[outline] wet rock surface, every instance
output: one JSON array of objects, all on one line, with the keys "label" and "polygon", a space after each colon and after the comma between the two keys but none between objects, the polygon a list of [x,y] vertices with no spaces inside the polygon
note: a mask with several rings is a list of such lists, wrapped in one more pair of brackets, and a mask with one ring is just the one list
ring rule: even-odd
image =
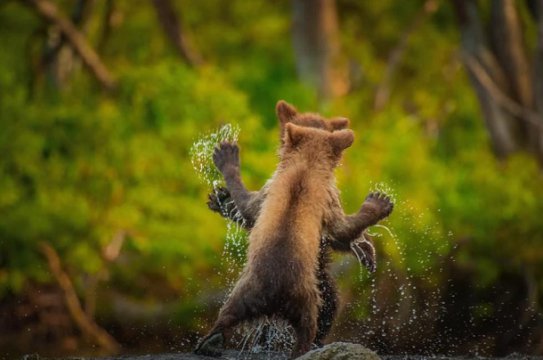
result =
[{"label": "wet rock surface", "polygon": [[[330,344],[318,349],[313,350],[295,359],[297,360],[380,360],[380,357],[374,352],[358,344],[338,342]],[[233,360],[285,360],[289,359],[289,354],[281,352],[269,352],[257,353],[245,352],[241,353],[237,351],[230,350],[225,352],[221,357],[216,358],[191,354],[173,354],[151,355],[132,357],[111,358],[107,360],[118,360],[122,359],[127,360],[199,360],[210,359]]]},{"label": "wet rock surface", "polygon": [[[408,360],[466,360],[470,359],[485,360],[543,360],[542,356],[532,356],[521,354],[512,354],[506,357],[498,358],[487,358],[475,356],[458,356],[454,357],[437,355],[428,356],[412,355],[385,355],[381,356],[359,344],[336,342],[311,351],[297,358],[296,360]],[[198,355],[190,353],[179,353],[136,355],[127,355],[112,357],[79,357],[63,358],[63,360],[174,360],[210,360],[214,359],[225,360],[285,360],[289,359],[289,354],[281,352],[263,352],[259,353],[243,352],[232,350],[226,350],[222,356],[217,358]],[[23,360],[53,360],[53,358],[46,358],[35,355],[27,355],[22,357]]]}]

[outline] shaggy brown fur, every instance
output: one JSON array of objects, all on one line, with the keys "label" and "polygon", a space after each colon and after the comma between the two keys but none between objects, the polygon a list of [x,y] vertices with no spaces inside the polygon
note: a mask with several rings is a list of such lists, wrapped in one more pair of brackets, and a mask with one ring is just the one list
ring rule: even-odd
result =
[{"label": "shaggy brown fur", "polygon": [[[231,167],[237,171],[233,171],[228,179],[225,177],[227,188],[220,188],[209,194],[208,205],[210,209],[238,223],[248,230],[252,228],[256,219],[259,215],[261,205],[267,194],[269,181],[258,191],[248,191],[242,182],[239,170],[240,166],[238,148],[225,149],[226,154],[215,153],[214,160],[222,161],[231,161]],[[276,106],[276,113],[280,124],[281,144],[283,145],[284,130],[287,123],[326,130],[332,132],[338,130],[346,129],[349,125],[349,119],[342,117],[336,117],[328,120],[315,113],[298,113],[294,107],[281,99]],[[328,245],[334,250],[347,252],[351,250],[351,243],[360,237],[361,241],[370,237],[366,234],[363,238],[359,233],[356,238],[328,238],[324,243]],[[375,252],[370,242],[367,246],[359,249],[358,256],[364,261],[364,265],[371,271],[375,271]],[[341,208],[339,194],[333,205]],[[332,192],[339,193],[333,184]],[[236,194],[232,199],[232,192]]]},{"label": "shaggy brown fur", "polygon": [[[229,189],[221,188],[210,194],[208,204],[209,208],[232,220],[236,221],[249,230],[253,227],[255,219],[259,216],[261,205],[267,195],[269,182],[259,191],[249,192],[242,183],[239,171],[239,155],[237,146],[224,146],[215,155],[215,161],[225,167],[230,164],[230,174],[226,178]],[[322,236],[319,256],[318,277],[318,286],[322,299],[322,303],[319,309],[318,324],[318,332],[314,342],[320,346],[329,332],[337,312],[338,304],[338,298],[335,284],[329,272],[330,254],[330,249],[347,252],[352,250],[357,251],[357,256],[371,272],[375,270],[375,251],[371,242],[366,241],[369,236],[358,233],[355,237],[335,238],[330,235],[330,231],[323,231],[328,236]],[[317,114],[309,113],[298,113],[294,107],[282,100],[277,103],[276,112],[280,124],[281,140],[282,145],[286,123],[291,123],[306,127],[311,127],[326,130],[330,132],[347,128],[349,124],[349,119],[338,117],[327,120]],[[334,197],[331,205],[337,214],[343,214],[340,203],[339,194],[333,182],[329,191]],[[351,243],[354,241],[360,245],[351,248]],[[237,194],[233,202],[230,192]]]},{"label": "shaggy brown fur", "polygon": [[[197,349],[199,353],[215,354],[212,344],[218,335],[242,321],[262,316],[278,316],[289,321],[296,332],[297,340],[294,354],[299,355],[308,351],[317,333],[317,318],[321,301],[317,276],[321,231],[331,202],[330,193],[322,190],[330,187],[334,181],[333,170],[337,165],[343,150],[351,145],[354,138],[352,131],[343,130],[332,133],[325,131],[286,124],[285,145],[282,150],[280,163],[273,179],[270,184],[258,218],[249,236],[248,260],[242,275],[221,311],[214,327]],[[217,164],[227,178],[229,169]]]}]

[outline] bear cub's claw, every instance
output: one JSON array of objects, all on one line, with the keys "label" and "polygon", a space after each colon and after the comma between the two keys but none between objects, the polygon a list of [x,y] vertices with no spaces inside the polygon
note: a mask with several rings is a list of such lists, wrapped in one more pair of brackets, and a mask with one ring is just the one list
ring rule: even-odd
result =
[{"label": "bear cub's claw", "polygon": [[372,243],[368,240],[364,239],[365,240],[353,242],[351,248],[355,253],[357,257],[368,270],[370,273],[374,273],[376,270],[376,252],[374,247]]},{"label": "bear cub's claw", "polygon": [[366,198],[363,206],[371,206],[373,211],[374,211],[379,220],[383,219],[390,215],[393,209],[394,205],[389,196],[383,193],[377,192],[371,192]]},{"label": "bear cub's claw", "polygon": [[223,333],[219,332],[210,335],[203,339],[198,345],[194,351],[194,354],[214,357],[218,357],[222,355],[223,348],[224,342],[224,338]]},{"label": "bear cub's claw", "polygon": [[223,187],[218,187],[211,192],[208,196],[207,204],[209,209],[215,212],[222,213],[226,203],[231,199],[230,193],[227,188]]},{"label": "bear cub's claw", "polygon": [[216,167],[224,174],[226,169],[230,167],[235,168],[239,168],[239,148],[236,143],[224,142],[221,142],[218,147],[215,148],[213,155],[213,161]]}]

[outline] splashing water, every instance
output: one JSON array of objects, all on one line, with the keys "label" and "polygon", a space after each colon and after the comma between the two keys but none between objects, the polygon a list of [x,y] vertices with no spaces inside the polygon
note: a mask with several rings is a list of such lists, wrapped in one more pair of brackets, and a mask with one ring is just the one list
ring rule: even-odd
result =
[{"label": "splashing water", "polygon": [[244,324],[238,329],[236,334],[239,338],[237,344],[241,354],[245,352],[250,353],[289,353],[295,341],[294,332],[291,325],[286,321],[281,319],[264,317],[256,321]]},{"label": "splashing water", "polygon": [[[238,269],[236,260],[244,257],[244,252],[246,241],[246,234],[243,228],[245,221],[229,197],[222,202],[219,193],[219,188],[225,184],[221,174],[214,164],[212,158],[214,150],[220,142],[237,142],[240,132],[240,126],[228,123],[222,126],[216,131],[199,137],[190,148],[191,164],[201,180],[211,187],[214,194],[219,201],[220,211],[226,219],[234,219],[227,221],[226,239],[223,251],[223,259],[227,264],[226,268],[231,276]],[[230,288],[235,284],[231,283]]]},{"label": "splashing water", "polygon": [[219,185],[223,183],[221,174],[220,173],[213,164],[212,157],[215,147],[222,142],[236,142],[239,136],[240,130],[239,126],[228,123],[222,126],[216,131],[202,136],[195,141],[191,147],[189,152],[191,159],[192,166],[202,181],[216,189]]},{"label": "splashing water", "polygon": [[[458,302],[455,286],[462,286],[450,271],[454,263],[454,249],[458,246],[453,239],[454,234],[432,216],[432,211],[440,213],[440,209],[418,208],[416,202],[412,203],[408,200],[396,201],[397,196],[391,187],[383,183],[372,185],[372,190],[386,193],[395,203],[394,219],[399,221],[399,229],[406,237],[398,238],[394,229],[388,223],[376,225],[367,230],[367,234],[373,237],[383,257],[377,259],[378,271],[374,276],[368,276],[366,271],[361,279],[360,293],[355,299],[366,299],[362,301],[352,301],[346,305],[346,310],[352,317],[333,331],[344,339],[362,343],[378,351],[400,354],[421,353],[428,355],[434,355],[438,353],[459,354],[467,344],[460,342],[469,339],[480,342],[474,354],[490,354],[485,347],[493,341],[492,335],[479,334],[479,324],[472,316],[462,323],[463,328],[457,328],[458,324],[449,322],[451,312]],[[357,258],[361,264],[363,259]]]},{"label": "splashing water", "polygon": [[395,204],[397,203],[397,195],[395,189],[390,185],[385,182],[379,182],[375,183],[371,183],[370,190],[370,192],[380,192],[385,194],[390,197],[391,201]]}]

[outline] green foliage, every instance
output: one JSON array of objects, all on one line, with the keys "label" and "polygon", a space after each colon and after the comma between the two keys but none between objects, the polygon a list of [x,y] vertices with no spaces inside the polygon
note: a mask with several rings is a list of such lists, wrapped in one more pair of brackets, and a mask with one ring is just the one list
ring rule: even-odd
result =
[{"label": "green foliage", "polygon": [[[40,242],[50,242],[61,256],[66,269],[79,285],[82,278],[108,272],[108,286],[135,298],[177,302],[175,313],[189,326],[197,326],[192,316],[203,290],[226,288],[242,264],[233,267],[224,257],[244,258],[234,254],[223,254],[227,223],[207,209],[205,202],[210,187],[198,177],[191,164],[190,149],[196,140],[228,123],[239,125],[243,176],[248,188],[258,189],[275,169],[278,134],[274,111],[275,102],[282,97],[304,111],[322,110],[325,114],[349,116],[357,138],[336,175],[347,212],[357,211],[368,191],[385,186],[395,194],[395,212],[386,223],[395,237],[378,227],[370,230],[381,235],[375,245],[393,267],[433,281],[439,277],[439,263],[454,247],[459,249],[458,264],[474,270],[477,283],[492,284],[503,271],[527,271],[542,280],[543,230],[543,175],[534,160],[522,154],[501,163],[492,156],[476,100],[456,56],[457,40],[450,9],[443,7],[411,36],[403,62],[391,82],[391,99],[383,111],[372,110],[374,89],[381,82],[391,50],[419,8],[417,3],[339,1],[343,33],[342,42],[361,78],[349,96],[319,105],[315,92],[296,81],[289,29],[291,23],[288,2],[243,1],[186,2],[180,7],[194,43],[208,62],[197,70],[181,64],[165,39],[149,5],[134,6],[132,2],[119,0],[117,10],[123,16],[103,47],[102,56],[119,79],[119,89],[113,93],[101,92],[84,67],[75,71],[67,89],[61,90],[40,79],[29,65],[39,57],[43,39],[32,35],[43,27],[26,8],[16,4],[0,5],[0,37],[3,41],[0,59],[0,298],[8,293],[20,293],[27,284],[52,282],[46,263],[39,251]],[[119,233],[126,236],[119,258],[111,262],[103,253]],[[99,42],[102,19],[98,15],[89,20],[88,39]],[[345,279],[348,288],[357,289],[360,284],[357,276]],[[543,281],[539,280],[539,292],[543,293]]]},{"label": "green foliage", "polygon": [[[190,146],[201,130],[219,125],[225,118],[245,122],[251,119],[242,95],[229,87],[213,72],[197,74],[173,63],[164,63],[153,67],[135,68],[121,78],[122,87],[118,95],[119,101],[100,95],[79,102],[70,94],[62,94],[59,102],[37,101],[28,102],[16,93],[2,97],[3,127],[1,147],[3,153],[1,209],[4,215],[0,221],[3,254],[8,272],[22,271],[30,279],[43,279],[43,262],[35,249],[39,241],[52,242],[74,272],[95,273],[104,265],[99,253],[118,231],[127,231],[133,250],[152,259],[134,270],[134,276],[140,271],[161,272],[164,267],[176,267],[175,274],[182,278],[193,274],[179,274],[183,260],[207,258],[212,265],[221,247],[221,220],[208,212],[202,200],[207,190],[194,175],[188,156]],[[203,223],[214,222],[216,231],[209,232]],[[10,282],[2,282],[4,291]],[[199,128],[195,124],[207,124]]]}]

